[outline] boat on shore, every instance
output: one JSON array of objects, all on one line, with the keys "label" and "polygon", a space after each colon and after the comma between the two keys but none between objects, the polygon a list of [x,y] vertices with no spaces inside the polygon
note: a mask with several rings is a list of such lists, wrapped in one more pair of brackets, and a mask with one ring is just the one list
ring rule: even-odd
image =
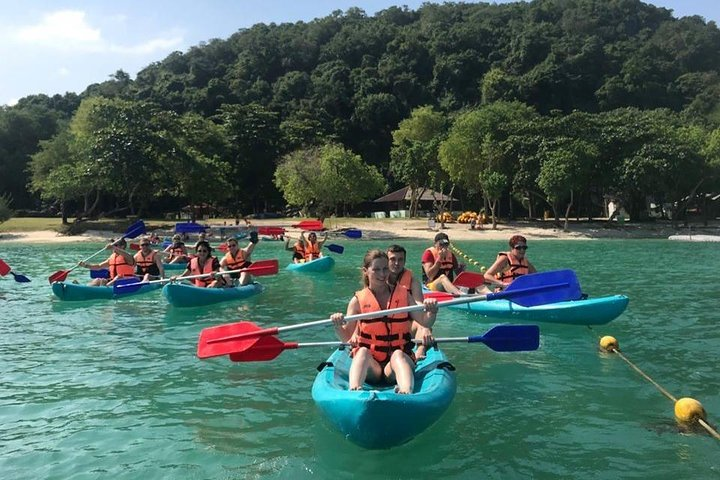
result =
[{"label": "boat on shore", "polygon": [[287,266],[287,270],[301,272],[325,272],[331,270],[335,264],[335,260],[329,256],[323,256],[308,262],[298,263],[291,263]]},{"label": "boat on shore", "polygon": [[263,286],[256,282],[246,285],[224,288],[204,288],[184,283],[169,283],[164,286],[162,293],[171,305],[178,307],[193,307],[209,305],[234,300],[238,300],[250,297],[260,293],[264,290]]},{"label": "boat on shore", "polygon": [[415,371],[415,392],[407,395],[395,393],[393,385],[378,386],[365,384],[362,391],[348,391],[348,374],[351,362],[348,349],[338,349],[329,357],[316,377],[312,389],[312,397],[319,409],[329,422],[349,440],[362,447],[370,449],[387,449],[407,442],[428,428],[440,418],[450,405],[456,393],[456,379],[453,367],[440,349],[430,348],[425,359],[418,361]]},{"label": "boat on shore", "polygon": [[66,301],[80,301],[106,299],[115,299],[138,295],[159,289],[163,286],[157,282],[157,284],[147,283],[141,285],[130,293],[116,294],[112,286],[93,286],[77,284],[65,282],[54,282],[52,285],[52,291],[55,296],[61,300]]}]

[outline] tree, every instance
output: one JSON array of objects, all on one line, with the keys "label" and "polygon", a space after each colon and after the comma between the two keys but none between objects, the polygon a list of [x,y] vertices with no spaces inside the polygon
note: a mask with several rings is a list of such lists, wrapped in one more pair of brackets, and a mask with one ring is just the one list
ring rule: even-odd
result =
[{"label": "tree", "polygon": [[497,229],[496,212],[497,204],[504,190],[507,188],[508,180],[507,176],[496,171],[488,170],[479,174],[479,183],[482,190],[483,194],[488,201],[491,212],[492,222],[492,228]]},{"label": "tree", "polygon": [[428,173],[434,170],[438,163],[438,148],[446,132],[446,120],[444,116],[429,106],[414,109],[410,117],[399,124],[398,129],[393,132],[393,146],[390,153],[390,170],[396,179],[410,187],[411,200],[410,205],[410,216],[417,216],[418,199],[430,184],[431,179]]},{"label": "tree", "polygon": [[8,220],[12,217],[14,213],[10,206],[11,202],[11,198],[9,194],[0,195],[0,224]]},{"label": "tree", "polygon": [[339,145],[329,144],[320,147],[313,147],[295,151],[283,157],[275,173],[275,183],[289,204],[299,206],[306,210],[314,209],[319,215],[326,215],[333,212],[337,214],[340,208],[344,208],[344,214],[348,207],[369,199],[382,192],[385,187],[385,180],[377,169],[364,163],[361,158]]}]

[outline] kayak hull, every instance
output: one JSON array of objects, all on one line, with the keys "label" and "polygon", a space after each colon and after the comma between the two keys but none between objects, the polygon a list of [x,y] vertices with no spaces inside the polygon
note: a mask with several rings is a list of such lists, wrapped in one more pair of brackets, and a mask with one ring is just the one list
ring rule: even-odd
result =
[{"label": "kayak hull", "polygon": [[308,262],[300,263],[292,263],[287,266],[287,270],[301,272],[325,272],[331,270],[335,264],[335,260],[329,256],[324,256]]},{"label": "kayak hull", "polygon": [[263,292],[263,286],[258,283],[253,283],[246,285],[228,288],[203,288],[188,284],[170,283],[163,286],[163,294],[170,304],[176,307],[193,307],[204,306],[228,301],[244,299]]},{"label": "kayak hull", "polygon": [[163,263],[163,267],[165,271],[184,271],[187,267],[188,263]]},{"label": "kayak hull", "polygon": [[79,301],[123,298],[149,292],[161,288],[162,284],[143,284],[138,289],[128,293],[124,293],[120,295],[114,294],[112,286],[92,286],[61,282],[53,282],[52,289],[54,295],[61,300],[66,301]]},{"label": "kayak hull", "polygon": [[495,320],[538,322],[584,325],[598,325],[607,324],[624,312],[629,302],[628,296],[623,295],[607,296],[548,304],[529,307],[525,307],[506,300],[479,301],[466,304],[448,306],[448,308],[464,311],[490,319]]},{"label": "kayak hull", "polygon": [[454,370],[441,350],[430,348],[425,359],[418,362],[415,372],[415,394],[401,395],[394,392],[394,386],[374,386],[365,384],[362,391],[348,391],[348,373],[351,363],[348,349],[338,349],[330,356],[325,367],[317,375],[312,388],[312,396],[318,408],[331,424],[349,440],[362,447],[370,449],[387,449],[407,442],[428,428],[440,418],[450,405],[456,393],[456,380]]}]

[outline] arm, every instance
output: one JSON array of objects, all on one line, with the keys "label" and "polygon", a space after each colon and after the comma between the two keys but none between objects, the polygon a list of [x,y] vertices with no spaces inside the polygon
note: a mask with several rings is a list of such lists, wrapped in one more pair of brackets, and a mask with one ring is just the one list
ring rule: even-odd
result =
[{"label": "arm", "polygon": [[502,282],[495,277],[496,274],[502,271],[508,262],[507,256],[503,255],[498,255],[498,257],[488,270],[484,274],[485,279],[487,284],[498,286],[505,286]]},{"label": "arm", "polygon": [[357,327],[357,321],[351,321],[344,324],[344,317],[361,313],[360,312],[360,306],[357,297],[353,296],[348,305],[345,316],[341,313],[336,313],[331,316],[333,322],[336,335],[340,341],[347,342],[351,339]]},{"label": "arm", "polygon": [[[435,322],[438,309],[437,304],[437,300],[433,298],[430,298],[423,301],[425,307],[425,311],[415,311],[411,312],[411,318],[419,324],[427,328],[431,328]],[[408,296],[408,305],[413,300],[410,294]]]},{"label": "arm", "polygon": [[528,261],[528,272],[531,273],[536,273],[537,271],[533,264],[532,263]]},{"label": "arm", "polygon": [[418,279],[413,276],[410,293],[415,303],[419,305],[423,303],[424,297],[422,291],[422,287]]},{"label": "arm", "polygon": [[322,240],[318,239],[317,243],[318,247],[318,248],[322,248],[323,244],[327,241],[328,237],[328,233],[327,232],[323,232],[324,234],[324,236]]},{"label": "arm", "polygon": [[128,264],[129,265],[135,265],[135,260],[133,255],[128,252],[117,247],[113,247],[113,252],[123,257]]}]

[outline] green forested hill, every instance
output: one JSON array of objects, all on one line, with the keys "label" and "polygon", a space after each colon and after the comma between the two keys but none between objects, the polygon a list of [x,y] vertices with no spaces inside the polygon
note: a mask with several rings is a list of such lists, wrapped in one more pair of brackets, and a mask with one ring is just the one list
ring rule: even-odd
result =
[{"label": "green forested hill", "polygon": [[[601,160],[608,145],[608,119],[660,118],[677,126],[693,126],[710,136],[720,122],[720,32],[715,24],[694,16],[674,20],[669,11],[634,0],[537,0],[530,3],[425,4],[416,11],[394,6],[371,17],[356,8],[305,23],[256,25],[225,39],[212,39],[185,52],[176,52],[142,70],[134,80],[120,70],[104,84],[92,85],[78,97],[28,97],[0,114],[0,191],[11,192],[17,206],[31,206],[41,194],[47,201],[62,201],[86,212],[93,204],[161,208],[189,201],[207,200],[222,205],[233,204],[244,212],[282,203],[272,176],[284,155],[306,147],[336,142],[385,175],[389,187],[416,182],[397,166],[403,156],[402,145],[393,145],[393,133],[418,107],[429,106],[447,120],[445,130],[436,134],[435,153],[447,137],[458,139],[453,127],[462,116],[496,103],[527,106],[543,126],[516,125],[524,139],[512,139],[507,131],[485,146],[480,138],[474,152],[488,160],[474,165],[478,171],[500,171],[507,179],[498,179],[500,194],[490,195],[487,183],[459,178],[449,156],[443,157],[445,185],[456,184],[464,197],[476,203],[481,192],[485,198],[526,198],[525,203],[566,201],[567,195],[614,193],[639,209],[645,197],[668,189],[655,184],[630,195],[627,185],[605,181],[562,188],[553,196],[537,182],[541,166],[567,137],[577,140],[581,132],[570,133],[573,115],[586,114],[597,134],[605,143],[593,145]],[[134,194],[96,181],[87,188],[49,189],[48,177],[57,167],[66,172],[50,179],[53,185],[77,176],[78,168],[89,176],[128,175],[120,171],[139,154],[155,162],[174,161],[188,172],[212,166],[226,173],[216,180],[229,195],[197,194],[191,181],[181,188],[156,182],[164,202],[151,195]],[[157,134],[140,149],[119,154],[110,119],[93,119],[92,112],[103,108],[138,116]],[[38,150],[37,140],[48,140],[68,129],[73,134],[65,142],[76,169],[50,154],[59,141],[46,142],[29,173],[35,180],[32,194],[24,190],[28,181],[17,182]],[[605,160],[611,170],[632,168],[626,164],[666,124],[644,139],[619,143],[636,147]],[[698,157],[692,166],[713,165],[712,147],[694,139]],[[81,122],[77,115],[79,103],[101,96],[110,100],[94,103]],[[77,165],[90,155],[107,160],[95,170]],[[673,185],[673,194],[690,193],[697,181],[688,186]],[[593,148],[575,145],[560,151],[589,152]],[[104,130],[105,146],[88,139]],[[522,171],[523,160],[536,162],[535,170]],[[141,127],[122,129],[122,135],[139,134]],[[178,132],[171,146],[162,131]],[[492,146],[501,149],[502,154],[479,153]],[[172,158],[166,149],[185,152]],[[598,201],[587,197],[584,209]],[[664,109],[666,114],[637,113]],[[682,138],[703,136],[696,131]],[[13,184],[4,172],[13,172]]]}]

